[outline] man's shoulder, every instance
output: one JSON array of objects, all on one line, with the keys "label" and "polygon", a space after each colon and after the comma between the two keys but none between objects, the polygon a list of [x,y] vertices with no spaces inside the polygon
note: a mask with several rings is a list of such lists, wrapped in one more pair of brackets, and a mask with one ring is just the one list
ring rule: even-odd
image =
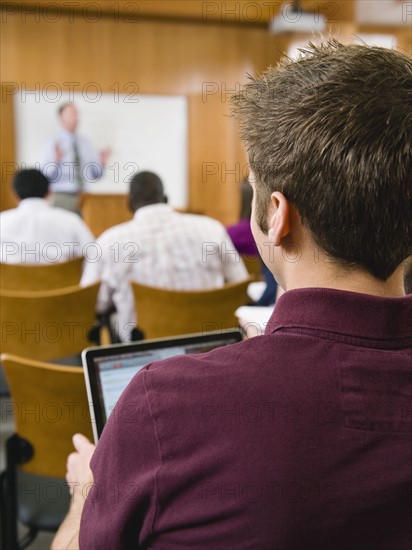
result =
[{"label": "man's shoulder", "polygon": [[133,220],[131,220],[114,226],[107,229],[98,237],[97,242],[100,244],[105,244],[117,242],[122,241],[132,241],[134,233],[133,229],[134,227]]},{"label": "man's shoulder", "polygon": [[189,225],[190,224],[218,232],[226,231],[223,225],[220,221],[213,218],[206,216],[207,215],[191,214],[186,213],[180,215],[182,220]]},{"label": "man's shoulder", "polygon": [[269,353],[273,353],[273,335],[267,335],[253,338],[234,344],[219,347],[205,353],[182,355],[151,363],[142,370],[142,376],[154,382],[169,379],[170,383],[180,385],[183,380],[189,381],[190,379],[199,381],[202,377],[209,377],[213,374],[225,379],[230,375],[235,375],[249,370],[259,364],[265,362]]},{"label": "man's shoulder", "polygon": [[48,215],[52,218],[58,223],[62,225],[68,223],[72,225],[82,226],[86,225],[83,219],[77,214],[68,210],[58,207],[51,207],[44,211],[46,216]]},{"label": "man's shoulder", "polygon": [[6,210],[0,212],[0,223],[3,222],[7,221],[17,216],[18,210],[17,208],[14,208]]}]

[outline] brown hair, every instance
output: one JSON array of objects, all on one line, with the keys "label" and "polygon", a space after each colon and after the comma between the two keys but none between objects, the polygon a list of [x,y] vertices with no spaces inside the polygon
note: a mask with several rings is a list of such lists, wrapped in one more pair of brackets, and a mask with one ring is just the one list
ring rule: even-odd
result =
[{"label": "brown hair", "polygon": [[320,46],[309,45],[298,61],[285,60],[256,79],[251,78],[242,91],[233,98],[235,116],[239,121],[256,181],[256,215],[259,226],[267,234],[266,216],[271,193],[279,190],[295,206],[317,245],[328,255],[349,266],[362,266],[379,279],[386,280],[412,251],[412,58],[392,50],[365,46],[344,46],[332,40]]},{"label": "brown hair", "polygon": [[64,110],[68,107],[75,107],[75,104],[72,102],[66,102],[62,104],[61,104],[58,109],[58,115],[61,116]]}]

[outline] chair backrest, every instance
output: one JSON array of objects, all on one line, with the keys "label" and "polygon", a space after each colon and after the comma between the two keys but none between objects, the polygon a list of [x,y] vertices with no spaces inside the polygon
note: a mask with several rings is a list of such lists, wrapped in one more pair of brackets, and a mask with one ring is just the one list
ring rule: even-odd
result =
[{"label": "chair backrest", "polygon": [[12,406],[8,412],[14,416],[18,435],[30,442],[34,449],[32,460],[21,466],[24,471],[35,474],[52,477],[65,477],[67,455],[73,451],[72,436],[76,433],[82,433],[93,440],[92,429],[83,369],[79,367],[67,367],[40,362],[4,353],[1,357],[12,399]]},{"label": "chair backrest", "polygon": [[159,289],[131,282],[134,295],[137,313],[137,322],[139,327],[144,333],[146,338],[154,338],[224,329],[238,326],[234,313],[237,308],[247,302],[247,287],[251,281],[248,279],[239,283],[230,284],[218,289],[199,291],[180,291]]},{"label": "chair backrest", "polygon": [[28,291],[49,290],[56,289],[78,285],[80,282],[83,262],[83,258],[81,257],[69,261],[51,264],[32,265],[24,264],[16,264],[0,263],[0,288],[5,290]]},{"label": "chair backrest", "polygon": [[96,300],[100,282],[83,288],[78,286],[49,291],[35,292],[0,291],[0,349],[2,353],[10,353],[41,360],[51,360],[58,359],[79,353],[90,344],[88,333],[94,324]]}]

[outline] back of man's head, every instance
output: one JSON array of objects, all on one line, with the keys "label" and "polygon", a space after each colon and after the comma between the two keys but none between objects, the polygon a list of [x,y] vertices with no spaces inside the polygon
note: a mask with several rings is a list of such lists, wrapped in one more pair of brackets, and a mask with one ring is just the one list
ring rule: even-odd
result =
[{"label": "back of man's head", "polygon": [[252,79],[234,99],[234,114],[239,120],[248,151],[250,164],[256,178],[256,219],[262,231],[267,234],[267,212],[272,192],[279,191],[295,207],[314,241],[327,255],[343,265],[361,267],[380,280],[386,280],[412,251],[412,58],[394,51],[376,47],[346,46],[333,41],[318,47],[310,45],[298,61],[285,60],[257,79]]},{"label": "back of man's head", "polygon": [[133,212],[142,207],[154,204],[167,202],[162,182],[158,176],[152,172],[144,171],[145,172],[140,172],[134,175],[130,183],[129,196],[129,209]]},{"label": "back of man's head", "polygon": [[49,181],[39,170],[33,169],[29,169],[25,170],[21,170],[16,172],[13,179],[13,188],[17,196],[22,200],[28,198],[43,198],[48,194],[49,188]]}]

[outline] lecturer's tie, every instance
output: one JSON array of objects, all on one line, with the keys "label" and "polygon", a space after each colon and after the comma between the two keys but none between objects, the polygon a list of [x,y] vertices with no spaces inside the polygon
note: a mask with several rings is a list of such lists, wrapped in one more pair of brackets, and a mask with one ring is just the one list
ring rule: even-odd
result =
[{"label": "lecturer's tie", "polygon": [[76,138],[75,137],[73,142],[74,162],[75,162],[74,171],[75,181],[79,192],[81,192],[83,188],[84,184],[83,178],[82,175],[82,169],[81,162],[78,149]]}]

